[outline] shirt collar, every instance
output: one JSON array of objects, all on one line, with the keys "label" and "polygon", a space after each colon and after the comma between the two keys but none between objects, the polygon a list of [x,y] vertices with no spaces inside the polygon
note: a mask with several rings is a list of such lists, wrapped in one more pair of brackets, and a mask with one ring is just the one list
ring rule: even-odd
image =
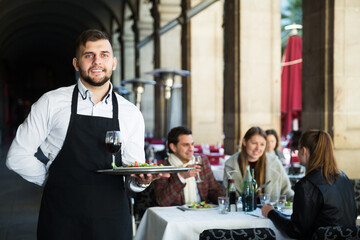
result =
[{"label": "shirt collar", "polygon": [[[85,100],[89,97],[91,100],[92,94],[92,92],[87,89],[83,84],[79,78],[78,82],[78,86],[79,92],[83,100]],[[110,87],[109,91],[103,100],[103,103],[104,101],[107,105],[110,101],[110,104],[112,99],[112,94],[113,86],[111,82],[110,83]]]}]

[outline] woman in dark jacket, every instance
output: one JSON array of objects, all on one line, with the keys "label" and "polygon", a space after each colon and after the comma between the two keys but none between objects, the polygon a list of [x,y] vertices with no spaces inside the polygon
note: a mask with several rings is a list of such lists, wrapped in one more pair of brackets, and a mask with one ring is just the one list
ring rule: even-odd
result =
[{"label": "woman in dark jacket", "polygon": [[291,238],[306,239],[310,239],[317,228],[329,226],[344,226],[355,227],[357,215],[353,186],[345,174],[338,169],[335,159],[332,140],[328,133],[321,131],[313,130],[304,133],[299,142],[299,157],[301,164],[306,167],[306,176],[299,181],[295,186],[295,193],[293,205],[293,213],[290,220],[287,218],[269,204],[262,207],[262,214],[271,219],[276,227],[284,232]]}]

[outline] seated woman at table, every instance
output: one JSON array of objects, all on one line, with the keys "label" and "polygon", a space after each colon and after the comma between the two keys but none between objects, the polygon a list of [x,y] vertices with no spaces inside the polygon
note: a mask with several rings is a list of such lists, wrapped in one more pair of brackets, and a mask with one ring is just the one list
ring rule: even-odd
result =
[{"label": "seated woman at table", "polygon": [[[191,130],[184,127],[175,127],[168,132],[167,141],[169,155],[168,160],[164,160],[164,165],[169,165],[177,167],[194,167],[197,168],[188,172],[174,173],[170,174],[170,178],[162,179],[154,182],[154,189],[157,202],[160,206],[172,206],[188,204],[204,201],[207,203],[212,203],[217,204],[218,196],[224,196],[223,192],[219,183],[215,180],[208,160],[204,157],[202,166],[195,165],[194,158],[194,143]],[[196,182],[197,173],[199,173],[202,182]]]},{"label": "seated woman at table", "polygon": [[265,131],[265,132],[267,136],[267,152],[270,153],[274,154],[278,157],[282,164],[284,162],[285,158],[283,154],[279,149],[279,139],[277,133],[274,129],[269,129]]},{"label": "seated woman at table", "polygon": [[273,154],[266,153],[266,133],[259,127],[251,127],[246,133],[242,140],[241,151],[234,154],[225,162],[224,175],[224,179],[223,183],[225,188],[227,188],[228,180],[228,176],[227,171],[236,170],[236,172],[231,174],[236,188],[239,194],[241,191],[241,184],[243,176],[245,172],[246,165],[250,165],[250,169],[254,169],[254,176],[259,187],[269,180],[271,182],[263,189],[260,192],[268,193],[272,196],[277,196],[281,194],[286,195],[287,200],[292,200],[294,195],[288,175],[286,173],[284,168],[276,156]]},{"label": "seated woman at table", "polygon": [[324,131],[312,130],[304,133],[300,139],[299,144],[299,156],[301,164],[306,167],[306,174],[295,186],[295,193],[293,205],[293,211],[291,219],[283,217],[281,213],[273,209],[272,205],[264,205],[262,208],[262,214],[271,219],[276,227],[286,233],[289,237],[294,238],[310,239],[317,228],[329,226],[344,226],[353,227],[356,225],[357,211],[354,196],[353,186],[347,177],[342,171],[338,169],[334,154],[333,145],[330,135]]}]

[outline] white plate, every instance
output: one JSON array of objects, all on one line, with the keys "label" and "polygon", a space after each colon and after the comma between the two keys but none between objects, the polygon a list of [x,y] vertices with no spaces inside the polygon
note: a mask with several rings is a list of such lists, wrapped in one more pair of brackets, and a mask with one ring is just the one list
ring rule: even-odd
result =
[{"label": "white plate", "polygon": [[187,204],[183,205],[182,208],[186,210],[197,211],[205,211],[214,210],[218,209],[218,205],[212,204],[207,204],[213,207],[211,208],[190,208],[191,205]]},{"label": "white plate", "polygon": [[[291,206],[284,206],[283,209],[292,209],[293,208],[293,204],[291,201]],[[272,203],[272,204],[275,208],[277,206],[276,203]]]}]

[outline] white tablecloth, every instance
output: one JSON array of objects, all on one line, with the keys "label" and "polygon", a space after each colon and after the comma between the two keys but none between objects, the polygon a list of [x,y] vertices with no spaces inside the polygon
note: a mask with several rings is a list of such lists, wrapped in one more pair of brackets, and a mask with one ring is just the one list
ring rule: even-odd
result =
[{"label": "white tablecloth", "polygon": [[253,213],[261,217],[257,217],[246,215],[242,212],[236,212],[224,214],[219,214],[217,210],[194,210],[182,211],[174,207],[154,207],[148,209],[145,213],[143,217],[136,233],[135,240],[186,240],[198,240],[200,233],[206,229],[222,228],[223,229],[233,229],[248,228],[265,227],[273,229],[275,232],[277,239],[289,239],[278,231],[269,219],[262,217],[260,209],[256,209]]}]

